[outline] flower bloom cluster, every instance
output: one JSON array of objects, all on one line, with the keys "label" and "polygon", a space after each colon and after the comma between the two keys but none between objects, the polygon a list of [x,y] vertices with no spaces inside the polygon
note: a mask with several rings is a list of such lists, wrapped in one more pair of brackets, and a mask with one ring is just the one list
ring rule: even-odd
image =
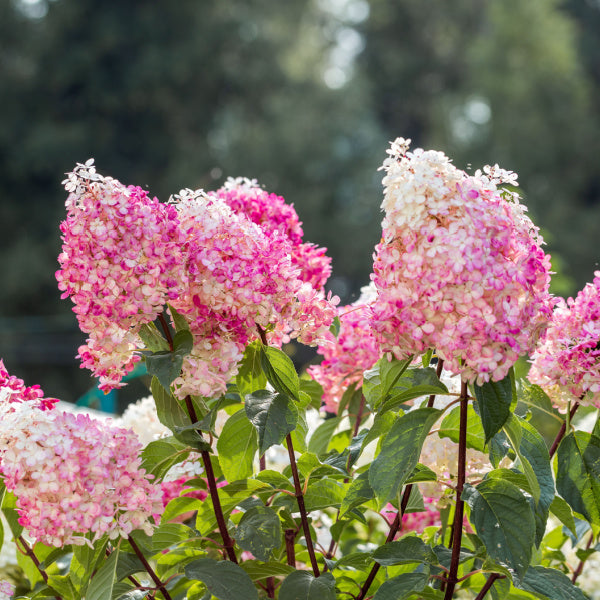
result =
[{"label": "flower bloom cluster", "polygon": [[520,355],[531,351],[551,316],[553,300],[549,293],[550,260],[541,247],[543,240],[526,214],[517,194],[498,187],[503,183],[515,184],[515,175],[495,167],[488,167],[472,176],[454,167],[443,153],[419,149],[408,153],[408,141],[399,139],[394,142],[384,165],[383,237],[376,249],[373,279],[379,295],[373,306],[373,327],[384,351],[391,351],[400,359],[433,347],[451,372],[461,374],[465,381],[480,383],[501,380]]},{"label": "flower bloom cluster", "polygon": [[76,415],[58,410],[42,411],[28,403],[12,404],[10,412],[3,410],[0,422],[0,469],[7,489],[16,495],[20,524],[36,539],[46,544],[59,547],[68,544],[82,545],[87,542],[84,534],[91,531],[94,541],[107,533],[111,539],[128,535],[133,529],[142,529],[150,535],[163,509],[160,487],[151,483],[145,471],[140,468],[140,443],[132,432],[115,427],[82,414]]},{"label": "flower bloom cluster", "polygon": [[174,383],[175,392],[181,399],[189,394],[210,397],[220,394],[235,373],[248,341],[258,336],[256,325],[269,332],[269,343],[279,344],[294,338],[311,345],[323,338],[335,315],[335,301],[320,290],[329,273],[329,261],[320,250],[301,242],[302,230],[294,209],[277,196],[271,195],[248,183],[240,186],[247,191],[234,192],[235,184],[224,193],[232,207],[217,193],[212,195],[185,190],[164,205],[138,187],[126,187],[114,179],[97,174],[92,160],[77,166],[64,182],[68,193],[67,218],[61,225],[63,248],[58,260],[62,268],[56,274],[63,296],[72,299],[81,330],[90,336],[79,350],[80,363],[99,377],[103,391],[123,386],[121,380],[141,359],[142,341],[139,330],[162,314],[168,303],[187,319],[194,340],[192,352],[185,358],[181,375]]},{"label": "flower bloom cluster", "polygon": [[578,294],[576,298],[560,299],[552,318],[551,323],[542,341],[532,356],[533,363],[528,376],[530,381],[541,386],[560,409],[565,407],[567,400],[578,400],[585,404],[600,406],[600,271],[595,271],[593,282],[587,284]]},{"label": "flower bloom cluster", "polygon": [[71,297],[81,330],[89,335],[88,343],[79,349],[82,367],[90,368],[101,381],[101,389],[110,389],[121,386],[120,379],[133,369],[140,357],[132,352],[140,345],[138,333],[141,326],[152,321],[162,312],[165,302],[175,297],[185,278],[181,248],[183,241],[178,228],[177,214],[174,208],[161,203],[139,187],[125,187],[118,180],[98,175],[91,160],[84,164],[78,164],[63,183],[69,194],[66,204],[67,218],[61,225],[63,247],[58,259],[61,267],[56,275],[63,298]]},{"label": "flower bloom cluster", "polygon": [[291,260],[294,266],[300,269],[299,278],[303,281],[309,283],[316,289],[321,289],[325,284],[331,273],[331,259],[325,255],[326,249],[310,243],[303,242],[303,230],[297,214],[293,206],[286,203],[283,197],[267,192],[260,187],[256,181],[245,178],[229,178],[222,188],[210,194],[222,199],[236,213],[245,215],[253,222],[259,224],[268,236],[276,232],[288,238],[292,246]]},{"label": "flower bloom cluster", "polygon": [[51,410],[59,400],[52,398],[44,398],[44,391],[37,385],[27,387],[22,380],[9,374],[6,369],[2,360],[0,358],[0,405],[3,411],[7,410],[6,403],[31,402],[33,405],[42,410]]},{"label": "flower bloom cluster", "polygon": [[357,301],[348,306],[338,307],[338,314],[340,325],[337,337],[330,333],[328,343],[318,346],[318,353],[322,355],[323,359],[321,363],[308,368],[308,374],[323,387],[323,399],[326,411],[337,413],[340,400],[345,390],[353,383],[362,388],[363,372],[373,366],[379,358],[379,346],[372,332],[370,320],[371,315],[369,305],[375,299],[376,291],[372,284],[361,289],[361,295]]},{"label": "flower bloom cluster", "polygon": [[335,303],[298,277],[299,271],[291,262],[291,243],[287,237],[275,230],[268,236],[261,227],[242,214],[235,213],[225,202],[216,196],[209,196],[200,191],[183,190],[170,201],[176,207],[185,237],[188,282],[181,294],[172,300],[171,305],[188,320],[195,342],[191,353],[184,359],[181,376],[174,381],[175,393],[182,398],[189,394],[207,396],[223,393],[227,382],[235,373],[247,342],[258,337],[257,325],[266,330],[271,330],[270,343],[278,343],[294,337],[305,343],[314,343],[325,335],[335,315]]},{"label": "flower bloom cluster", "polygon": [[9,581],[3,580],[0,583],[0,600],[10,600],[14,594],[15,588]]}]

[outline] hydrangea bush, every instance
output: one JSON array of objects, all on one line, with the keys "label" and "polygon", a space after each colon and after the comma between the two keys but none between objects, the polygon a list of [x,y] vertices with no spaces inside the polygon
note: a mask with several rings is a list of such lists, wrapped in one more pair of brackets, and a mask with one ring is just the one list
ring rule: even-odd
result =
[{"label": "hydrangea bush", "polygon": [[[409,149],[409,140],[397,139],[384,162],[382,239],[375,249],[372,279],[357,301],[344,307],[324,289],[332,267],[324,249],[305,241],[295,208],[249,179],[231,179],[217,191],[183,190],[163,203],[140,188],[98,174],[92,160],[77,165],[64,182],[68,194],[57,280],[88,339],[77,355],[105,392],[122,386],[124,377],[143,360],[151,377],[150,396],[133,405],[117,420],[72,413],[10,374],[0,360],[0,492],[4,549],[14,556],[0,563],[0,599],[173,600],[278,600],[522,599],[581,600],[597,594],[594,576],[600,521],[600,426],[595,422],[600,390],[600,271],[575,299],[555,299],[549,292],[550,260],[520,198],[515,174],[493,166],[467,175],[440,152]],[[300,374],[285,350],[291,342],[314,346],[320,359]],[[530,355],[533,363],[528,380],[514,377],[517,359]]]}]

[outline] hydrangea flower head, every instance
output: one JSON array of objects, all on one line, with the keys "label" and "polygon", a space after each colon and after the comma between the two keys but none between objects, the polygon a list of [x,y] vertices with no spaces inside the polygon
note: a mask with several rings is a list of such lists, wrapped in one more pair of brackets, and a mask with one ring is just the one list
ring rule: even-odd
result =
[{"label": "hydrangea flower head", "polygon": [[120,380],[141,359],[133,351],[141,345],[138,332],[142,324],[151,322],[161,313],[166,302],[176,296],[185,279],[181,249],[183,239],[179,230],[176,210],[171,206],[161,203],[139,187],[126,187],[117,180],[99,175],[91,160],[77,166],[63,183],[69,194],[66,202],[67,218],[61,225],[63,247],[58,259],[62,268],[56,273],[63,298],[70,297],[82,331],[89,335],[88,342],[78,350],[83,366],[89,368],[101,379],[101,390],[121,387]]},{"label": "hydrangea flower head", "polygon": [[2,359],[0,359],[0,411],[8,411],[7,403],[31,402],[33,405],[42,410],[51,410],[59,400],[52,398],[44,398],[44,393],[40,386],[36,385],[29,387],[25,386],[24,381],[8,373],[5,367]]},{"label": "hydrangea flower head", "polygon": [[229,178],[223,187],[212,194],[223,200],[234,212],[246,215],[251,221],[259,225],[269,237],[275,231],[288,238],[292,245],[291,263],[300,270],[299,276],[301,280],[309,283],[316,289],[322,289],[331,273],[331,259],[326,254],[326,248],[322,248],[310,243],[303,242],[303,233],[302,224],[293,206],[286,203],[283,197],[265,191],[258,185],[257,181],[244,178]]},{"label": "hydrangea flower head", "polygon": [[503,183],[515,184],[515,175],[492,166],[471,176],[453,166],[442,152],[418,150],[407,152],[408,141],[400,139],[394,143],[383,166],[385,193],[382,207],[385,212],[382,241],[376,248],[373,279],[379,295],[373,306],[373,327],[384,351],[392,351],[399,359],[434,347],[449,371],[461,374],[465,381],[480,383],[502,379],[519,356],[532,350],[550,318],[554,301],[549,293],[550,261],[542,249],[543,240],[521,205],[517,194],[498,187]]},{"label": "hydrangea flower head", "polygon": [[248,341],[257,337],[257,325],[270,332],[270,343],[279,343],[295,336],[304,343],[313,343],[325,334],[335,315],[335,308],[330,299],[299,278],[299,270],[291,262],[292,246],[288,237],[275,230],[269,235],[258,225],[242,214],[235,213],[224,201],[215,195],[209,196],[200,191],[183,190],[171,199],[178,212],[181,226],[186,238],[185,251],[188,281],[182,293],[170,303],[187,320],[195,341],[191,354],[185,357],[181,375],[173,384],[179,398],[189,394],[209,397],[224,392],[226,384],[235,373]]},{"label": "hydrangea flower head", "polygon": [[364,371],[371,368],[379,358],[379,346],[372,332],[370,320],[371,313],[369,305],[376,297],[376,290],[372,284],[361,289],[361,297],[354,303],[348,306],[338,307],[338,314],[340,326],[337,338],[331,332],[327,343],[319,345],[317,352],[323,356],[322,363],[308,367],[308,372],[323,388],[323,399],[326,411],[337,413],[340,400],[345,390],[354,383],[361,388]]},{"label": "hydrangea flower head", "polygon": [[0,600],[10,600],[14,594],[15,588],[13,584],[6,580],[2,580],[0,583]]},{"label": "hydrangea flower head", "polygon": [[560,409],[564,408],[568,400],[578,400],[582,403],[600,407],[600,271],[595,271],[593,282],[587,284],[578,294],[576,298],[560,299],[552,317],[551,323],[542,341],[532,356],[532,365],[528,376],[530,381],[541,386]]},{"label": "hydrangea flower head", "polygon": [[150,536],[163,509],[161,488],[151,483],[145,471],[141,468],[140,443],[132,432],[89,417],[83,414],[74,414],[58,410],[42,411],[28,403],[17,403],[11,412],[2,411],[0,421],[0,467],[7,489],[16,495],[20,523],[32,537],[46,544],[59,547],[68,544],[86,544],[85,533],[92,532],[94,541],[107,533],[111,539],[121,536],[126,537],[133,529],[142,529]]}]

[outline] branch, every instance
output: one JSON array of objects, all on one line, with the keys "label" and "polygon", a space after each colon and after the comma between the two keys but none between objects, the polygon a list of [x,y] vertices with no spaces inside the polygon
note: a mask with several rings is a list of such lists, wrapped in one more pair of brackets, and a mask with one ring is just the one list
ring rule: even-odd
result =
[{"label": "branch", "polygon": [[[405,487],[402,498],[400,507],[391,526],[386,539],[386,543],[392,542],[394,538],[401,526],[401,520],[407,507],[409,498],[414,484],[410,484]],[[376,562],[373,566],[368,576],[363,585],[359,594],[356,598],[356,600],[364,600],[365,597],[380,568],[380,564]]]},{"label": "branch", "polygon": [[316,558],[306,511],[302,489],[300,483],[291,436],[289,433],[286,437],[286,441],[293,478],[296,497],[301,518],[302,526],[313,572],[315,577],[319,577],[320,573]]},{"label": "branch", "polygon": [[578,401],[576,401],[570,411],[568,419],[565,419],[562,424],[556,437],[549,451],[550,458],[552,458],[556,451],[565,434],[566,430],[567,422],[571,420],[580,405]]},{"label": "branch", "polygon": [[458,470],[456,492],[456,505],[452,531],[453,537],[450,570],[447,580],[447,586],[445,591],[444,600],[451,600],[457,581],[457,576],[459,564],[462,538],[464,507],[464,503],[461,499],[461,496],[465,482],[466,462],[467,419],[468,399],[468,393],[467,384],[463,381],[461,389],[460,414],[460,422],[458,452]]},{"label": "branch", "polygon": [[492,573],[479,593],[474,600],[482,600],[490,589],[496,580],[503,579],[507,576],[496,573]]},{"label": "branch", "polygon": [[129,536],[128,541],[137,556],[147,572],[150,576],[156,585],[158,589],[163,595],[166,600],[172,600],[172,599],[169,593],[166,589],[164,584],[157,575],[151,566],[148,562],[146,558],[131,536]]}]

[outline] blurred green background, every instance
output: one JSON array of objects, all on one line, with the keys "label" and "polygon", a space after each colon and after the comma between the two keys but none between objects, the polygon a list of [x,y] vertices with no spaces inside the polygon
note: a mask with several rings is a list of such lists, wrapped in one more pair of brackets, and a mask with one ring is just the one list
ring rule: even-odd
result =
[{"label": "blurred green background", "polygon": [[368,281],[373,247],[380,235],[381,165],[389,139],[411,137],[414,145],[444,150],[461,169],[497,163],[518,173],[533,220],[542,227],[558,271],[554,291],[568,296],[592,278],[597,265],[600,234],[600,0],[185,0],[171,1],[93,0],[0,0],[0,245],[2,277],[0,289],[0,355],[10,373],[42,386],[47,395],[73,401],[94,383],[88,373],[78,369],[74,357],[82,340],[69,301],[60,301],[54,278],[60,244],[58,225],[64,216],[63,174],[93,156],[99,171],[129,184],[141,185],[163,200],[183,187],[217,189],[227,176],[249,176],[294,204],[304,224],[306,239],[328,247],[335,271],[329,287],[348,303]]}]

